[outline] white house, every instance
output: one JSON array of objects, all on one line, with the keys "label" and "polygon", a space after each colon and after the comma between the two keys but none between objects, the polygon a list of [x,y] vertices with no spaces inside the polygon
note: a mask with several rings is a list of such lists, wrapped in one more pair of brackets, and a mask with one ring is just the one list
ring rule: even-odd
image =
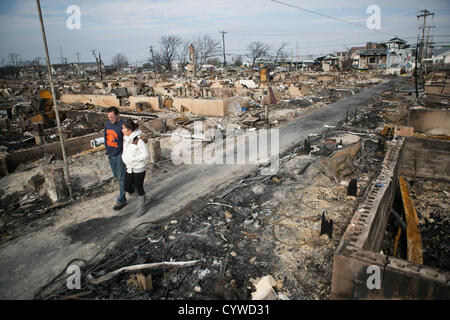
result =
[{"label": "white house", "polygon": [[409,61],[411,64],[412,53],[405,41],[397,37],[395,37],[385,42],[388,51],[386,65],[388,67],[404,67]]},{"label": "white house", "polygon": [[406,41],[396,37],[389,40],[384,43],[387,47],[386,68],[386,72],[394,74],[400,73],[401,68],[402,69],[407,72],[411,71],[413,67],[414,63],[414,59],[412,50],[408,46]]},{"label": "white house", "polygon": [[450,50],[447,50],[429,59],[425,59],[428,61],[430,61],[434,64],[440,63],[449,64],[450,62]]}]

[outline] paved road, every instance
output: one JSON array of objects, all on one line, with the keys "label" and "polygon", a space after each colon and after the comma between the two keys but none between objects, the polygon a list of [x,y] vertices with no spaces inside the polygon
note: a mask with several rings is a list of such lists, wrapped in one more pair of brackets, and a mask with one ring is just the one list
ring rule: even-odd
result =
[{"label": "paved road", "polygon": [[[154,221],[168,217],[198,198],[234,182],[258,167],[255,163],[242,165],[181,165],[155,179],[149,180],[145,187],[152,199],[152,204],[145,215],[139,217],[134,214],[135,203],[132,202],[118,213],[111,209],[117,195],[109,194],[84,202],[71,205],[60,210],[50,224],[37,231],[22,236],[0,245],[0,299],[32,299],[36,291],[63,270],[72,259],[77,258],[88,260],[120,232],[125,232],[143,221]],[[336,102],[322,109],[315,111],[280,128],[280,149],[281,153],[293,144],[303,141],[310,133],[319,133],[325,129],[323,125],[331,125],[344,118],[347,111],[353,112],[356,107],[371,101],[372,97],[391,87],[392,83],[401,80],[397,79],[368,89],[361,93]]]}]

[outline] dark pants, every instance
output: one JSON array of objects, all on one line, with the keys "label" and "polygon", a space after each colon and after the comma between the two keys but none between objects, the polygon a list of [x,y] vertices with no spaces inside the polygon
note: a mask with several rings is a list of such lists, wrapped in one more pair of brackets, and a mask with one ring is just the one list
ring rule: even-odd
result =
[{"label": "dark pants", "polygon": [[143,186],[144,181],[146,172],[138,173],[131,173],[125,172],[125,174],[124,187],[126,192],[133,193],[135,189],[136,189],[139,196],[144,196],[145,192]]},{"label": "dark pants", "polygon": [[119,154],[115,156],[108,156],[110,164],[114,177],[118,179],[120,192],[118,199],[117,197],[117,202],[118,204],[122,204],[126,203],[126,200],[124,186],[124,182],[126,170],[126,167],[121,158],[122,154],[121,152],[120,154]]}]

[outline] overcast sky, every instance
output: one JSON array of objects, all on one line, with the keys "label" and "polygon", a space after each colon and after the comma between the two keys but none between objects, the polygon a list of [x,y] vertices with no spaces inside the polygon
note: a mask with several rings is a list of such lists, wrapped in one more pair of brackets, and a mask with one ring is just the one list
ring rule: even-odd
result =
[{"label": "overcast sky", "polygon": [[[221,30],[225,31],[225,45],[228,61],[236,54],[245,54],[247,45],[253,41],[260,41],[271,45],[274,50],[284,41],[289,42],[287,53],[294,56],[326,54],[356,46],[362,46],[368,41],[384,41],[397,36],[412,44],[416,42],[419,24],[417,15],[420,10],[426,9],[435,13],[428,21],[434,25],[434,40],[440,44],[450,44],[450,0],[339,0],[284,0],[280,1],[309,11],[299,9],[269,0],[131,0],[125,1],[103,0],[42,0],[41,3],[51,61],[58,64],[62,45],[63,56],[70,62],[77,62],[77,51],[81,61],[93,62],[92,48],[100,51],[105,64],[110,64],[113,54],[124,53],[131,64],[148,59],[150,45],[157,47],[160,36],[175,35],[189,41],[195,37],[207,34],[222,43]],[[19,53],[21,60],[30,60],[38,56],[45,57],[35,0],[1,0],[0,5],[0,59],[6,64],[10,52]],[[71,14],[65,11],[73,4],[80,8],[80,29],[68,29],[66,23]],[[373,4],[380,8],[380,29],[369,29],[366,22],[373,13],[367,13],[367,8]]]}]

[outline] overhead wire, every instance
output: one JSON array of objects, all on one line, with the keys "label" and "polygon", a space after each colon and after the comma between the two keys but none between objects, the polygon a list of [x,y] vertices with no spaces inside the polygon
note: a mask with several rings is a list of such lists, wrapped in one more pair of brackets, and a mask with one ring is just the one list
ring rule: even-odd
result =
[{"label": "overhead wire", "polygon": [[[256,37],[259,35],[266,37],[273,37],[288,36],[303,35],[308,33],[308,31],[315,28],[309,28],[299,31],[289,28],[290,29],[268,30],[238,31],[228,31],[229,34],[239,36],[247,36]],[[357,23],[309,9],[305,8],[285,2],[276,0],[270,0],[273,2],[320,16],[363,29],[374,31],[392,36],[394,36],[395,30],[400,30],[409,28],[408,26],[394,29],[393,31],[388,32],[375,29],[369,29],[365,26]],[[411,11],[405,14],[391,16],[383,19],[386,20],[392,20],[408,16],[416,15],[416,11]],[[133,49],[122,52],[124,54],[137,52],[150,49],[150,45],[145,47]],[[334,46],[330,45],[317,46],[311,45],[306,46],[302,45],[302,49],[306,48],[310,49],[319,48],[324,48]],[[228,38],[227,41],[245,43],[249,43],[249,41],[238,39]],[[335,46],[344,46],[363,43],[362,41],[357,43],[352,43],[336,44]],[[149,59],[140,59],[136,61],[137,64],[144,63]],[[307,41],[307,43],[316,43],[323,42],[330,43],[330,41]],[[448,11],[450,9],[434,9],[431,11]],[[400,36],[403,39],[415,39],[415,37],[406,37]],[[433,37],[448,37],[445,35],[436,35]],[[79,52],[79,54],[90,53],[90,51]],[[107,51],[103,53],[108,54],[113,52]],[[443,28],[450,28],[450,26],[444,26]],[[295,48],[285,48],[288,49],[297,49]],[[340,39],[339,41],[341,41],[346,39]]]},{"label": "overhead wire", "polygon": [[365,26],[349,21],[336,17],[335,17],[312,10],[303,8],[298,6],[294,5],[284,2],[276,0],[272,0],[270,1],[274,2],[287,6],[297,9],[301,10],[314,14],[331,19],[344,23],[361,28],[390,35],[392,36],[394,34],[375,29],[369,29]]}]

